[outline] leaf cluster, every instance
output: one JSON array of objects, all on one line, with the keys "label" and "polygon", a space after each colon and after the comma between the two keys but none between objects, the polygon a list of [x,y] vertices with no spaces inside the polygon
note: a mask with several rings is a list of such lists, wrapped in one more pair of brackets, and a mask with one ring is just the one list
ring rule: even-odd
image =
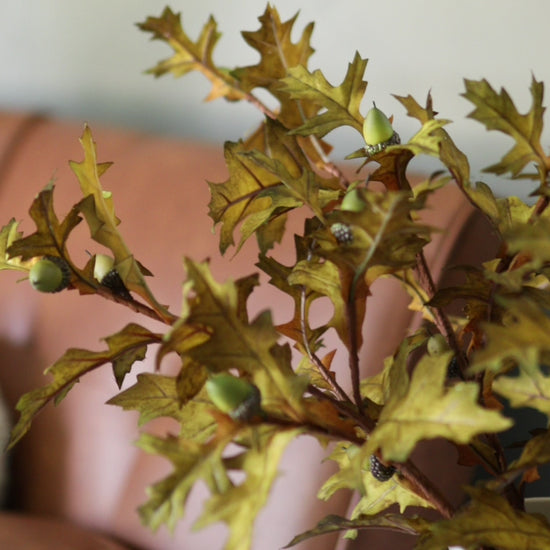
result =
[{"label": "leaf cluster", "polygon": [[[348,519],[332,515],[290,542],[289,547],[316,535],[342,530],[351,538],[361,529],[390,528],[416,535],[418,550],[446,547],[547,548],[550,525],[517,510],[526,484],[537,480],[539,467],[550,462],[550,439],[546,423],[523,447],[520,459],[507,464],[498,435],[514,423],[503,412],[503,402],[550,416],[550,335],[548,170],[550,161],[541,144],[544,84],[531,80],[532,107],[521,115],[504,89],[497,93],[486,81],[466,80],[464,97],[476,107],[469,116],[513,139],[513,148],[486,170],[524,182],[535,181],[535,205],[516,197],[497,197],[485,183],[471,181],[468,161],[447,132],[448,120],[438,118],[429,94],[424,106],[410,96],[394,98],[421,127],[404,143],[393,143],[371,155],[364,144],[347,159],[364,159],[353,180],[329,159],[328,133],[343,126],[356,130],[361,141],[367,60],[356,53],[340,85],[332,85],[320,70],[309,70],[311,23],[294,43],[291,38],[297,16],[285,22],[268,4],[257,31],[243,33],[244,40],[260,54],[258,64],[229,69],[217,66],[213,58],[220,34],[212,16],[194,41],[185,33],[180,15],[167,8],[159,17],[149,17],[138,27],[170,46],[172,54],[149,71],[156,76],[168,74],[179,77],[198,70],[212,85],[208,100],[246,101],[261,112],[258,128],[243,140],[224,144],[228,180],[210,183],[209,215],[219,229],[221,254],[256,235],[259,251],[257,267],[269,277],[270,283],[294,301],[293,315],[284,323],[275,327],[270,310],[249,318],[247,303],[260,278],[256,275],[221,283],[215,280],[208,265],[185,258],[184,308],[178,316],[158,302],[145,281],[150,273],[134,256],[122,237],[112,195],[103,189],[99,180],[110,164],[98,162],[90,128],[86,128],[81,139],[85,159],[71,164],[84,197],[62,218],[53,207],[54,186],[49,184],[39,193],[29,209],[37,231],[25,237],[13,219],[0,231],[0,268],[28,271],[33,262],[46,255],[63,259],[70,270],[69,289],[110,299],[166,324],[165,333],[154,333],[134,322],[107,338],[105,351],[70,349],[45,372],[53,378],[46,386],[23,395],[17,406],[21,415],[12,435],[12,446],[28,431],[36,414],[50,401],[59,403],[76,382],[91,370],[111,364],[118,391],[108,403],[139,412],[140,427],[159,417],[173,418],[180,426],[177,434],[142,434],[138,444],[144,451],[164,457],[172,464],[172,473],[152,486],[139,515],[152,530],[164,524],[173,529],[185,511],[189,493],[201,481],[210,491],[197,527],[220,521],[229,526],[228,550],[251,548],[254,520],[268,498],[284,449],[294,438],[306,434],[329,446],[328,456],[338,470],[320,486],[318,497],[325,500],[341,489],[356,491],[361,497]],[[421,221],[429,198],[445,185],[455,185],[488,221],[501,246],[495,258],[479,266],[465,266],[464,282],[453,287],[437,288],[423,253],[435,230]],[[406,338],[373,376],[360,376],[363,325],[374,282],[383,277],[395,278],[411,293],[410,307],[421,312],[426,326]],[[459,463],[486,468],[492,480],[466,490],[466,504],[456,511],[410,457],[422,441],[443,438],[456,448]],[[237,419],[216,409],[205,388],[206,380],[218,373],[229,373],[256,387],[261,397],[261,411]],[[94,256],[82,267],[71,260],[68,244],[73,229],[84,219],[93,245],[108,250],[127,293],[121,295],[93,277]],[[273,250],[284,234],[287,218],[293,214],[303,216],[303,233],[294,236],[295,262],[289,266],[278,261]],[[443,170],[414,188],[409,181],[409,163],[418,154],[439,158]],[[150,345],[156,345],[156,372],[140,374],[133,385],[122,387],[135,362],[144,358]],[[311,317],[312,305],[321,298],[332,305],[331,317],[320,325]],[[181,360],[176,375],[162,373],[164,358],[171,353]],[[396,472],[389,481],[377,479],[373,459]],[[333,361],[347,363],[349,380],[336,378]],[[342,347],[325,350],[328,332],[336,333]],[[278,107],[272,109],[259,99],[258,88],[271,95]],[[447,307],[461,300],[465,314],[451,318]],[[445,349],[433,351],[428,342],[436,335],[445,342]],[[346,207],[345,197],[352,191],[360,198],[357,206]],[[416,516],[395,515],[395,506],[402,512],[414,506]],[[435,508],[440,518],[422,513]]]}]

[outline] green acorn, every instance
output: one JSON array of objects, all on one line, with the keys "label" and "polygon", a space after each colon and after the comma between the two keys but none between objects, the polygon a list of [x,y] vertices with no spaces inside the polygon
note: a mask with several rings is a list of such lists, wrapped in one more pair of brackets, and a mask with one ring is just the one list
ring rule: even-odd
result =
[{"label": "green acorn", "polygon": [[342,211],[347,211],[354,212],[358,213],[363,211],[366,207],[366,203],[361,194],[359,190],[356,187],[351,189],[345,194],[340,207]]},{"label": "green acorn", "polygon": [[399,135],[394,130],[388,118],[373,102],[373,107],[367,113],[364,120],[363,129],[363,134],[366,144],[366,150],[369,155],[375,154],[383,150],[386,146],[400,143]]},{"label": "green acorn", "polygon": [[62,258],[53,256],[45,256],[32,265],[29,272],[29,280],[32,287],[37,291],[49,293],[55,293],[64,289],[69,285],[70,279],[70,270],[68,265]]},{"label": "green acorn", "polygon": [[447,342],[445,338],[441,333],[438,333],[429,337],[427,344],[427,351],[430,356],[436,357],[444,353],[450,349]]},{"label": "green acorn", "polygon": [[210,377],[206,382],[205,387],[208,394],[214,405],[221,411],[227,414],[232,418],[239,421],[246,421],[251,419],[255,416],[261,414],[261,396],[257,387],[242,378],[238,378],[228,374],[222,373]]},{"label": "green acorn", "polygon": [[131,300],[132,299],[131,295],[124,284],[119,274],[114,267],[114,259],[110,256],[103,254],[96,254],[94,266],[94,278],[103,285],[111,290],[115,294],[127,300]]}]

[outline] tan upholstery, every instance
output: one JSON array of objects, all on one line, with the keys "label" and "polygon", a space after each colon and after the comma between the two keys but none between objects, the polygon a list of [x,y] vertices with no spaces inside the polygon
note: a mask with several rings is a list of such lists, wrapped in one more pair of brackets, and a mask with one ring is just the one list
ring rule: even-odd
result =
[{"label": "tan upholstery", "polygon": [[[161,529],[155,536],[140,525],[135,509],[145,501],[144,488],[170,471],[166,462],[140,453],[131,443],[137,439],[136,415],[102,404],[117,391],[109,368],[89,375],[57,408],[47,406],[12,456],[12,491],[18,511],[50,516],[101,532],[148,550],[222,549],[225,530],[223,526],[196,533],[189,528],[200,512],[201,488],[193,494],[186,516],[173,536]],[[173,305],[172,311],[180,311],[183,254],[198,261],[210,257],[219,280],[255,272],[255,245],[251,242],[235,259],[218,257],[218,243],[207,214],[209,195],[205,180],[220,182],[227,178],[221,148],[102,127],[92,126],[100,161],[115,161],[103,179],[105,189],[112,190],[124,237],[137,258],[155,273],[150,285],[161,302]],[[0,383],[12,407],[22,393],[44,384],[43,369],[57,359],[68,346],[100,349],[101,339],[133,320],[157,329],[157,324],[96,296],[79,297],[75,291],[43,296],[33,291],[27,283],[15,284],[19,274],[2,273],[0,283]],[[66,161],[83,159],[78,139],[83,129],[79,124],[44,118],[29,119],[27,114],[0,113],[0,225],[13,217],[23,220],[26,234],[34,230],[26,212],[35,194],[52,178],[56,180],[57,211],[63,213],[80,198],[78,184]],[[282,473],[268,506],[258,522],[254,550],[281,548],[297,533],[310,527],[328,513],[346,514],[350,496],[342,492],[327,504],[316,500],[316,491],[332,469],[330,463],[321,463],[326,452],[314,441],[303,437],[290,446],[282,465]],[[381,367],[383,358],[392,352],[413,321],[405,296],[391,280],[376,284],[368,310],[362,364],[373,372]],[[428,215],[430,223],[445,229],[429,247],[428,258],[436,272],[442,268],[472,212],[459,192],[452,188],[442,192]],[[287,320],[291,306],[271,288],[264,288],[253,298],[255,312],[272,306],[277,322]],[[80,225],[71,243],[74,258],[85,263],[88,251],[100,252]],[[302,545],[301,549],[335,550],[336,537],[327,536]],[[8,516],[0,520],[0,544],[7,528],[25,530],[19,518]],[[149,428],[161,433],[174,427],[168,422],[157,422]],[[293,246],[286,246],[277,257],[291,259]],[[138,369],[152,369],[152,352]],[[48,548],[26,542],[9,548]],[[70,548],[89,548],[83,543]]]}]

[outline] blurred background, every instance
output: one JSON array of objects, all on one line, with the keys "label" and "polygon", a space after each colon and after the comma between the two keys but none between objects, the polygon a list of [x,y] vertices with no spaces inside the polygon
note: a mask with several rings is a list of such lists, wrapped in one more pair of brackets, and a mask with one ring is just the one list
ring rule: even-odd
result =
[{"label": "blurred background", "polygon": [[[390,94],[413,95],[422,105],[430,89],[439,115],[454,121],[450,130],[458,145],[471,157],[474,178],[481,177],[480,169],[499,160],[512,143],[494,132],[488,136],[478,122],[464,119],[472,107],[460,94],[464,91],[463,78],[476,79],[487,78],[494,88],[506,87],[522,112],[530,107],[529,85],[533,74],[538,80],[550,81],[548,22],[550,3],[546,0],[446,0],[338,0],[280,0],[272,2],[284,21],[300,11],[294,30],[296,40],[310,20],[315,22],[312,44],[316,51],[310,60],[310,69],[321,69],[332,85],[340,84],[356,50],[369,60],[365,78],[369,81],[364,106],[365,113],[373,99],[386,113],[395,115],[395,127],[405,141],[419,128]],[[96,0],[87,3],[70,0],[1,0],[0,67],[1,73],[0,108],[40,110],[53,115],[217,142],[237,139],[253,128],[260,116],[250,105],[232,104],[219,100],[204,104],[210,85],[197,73],[175,81],[170,75],[157,79],[143,72],[172,53],[166,45],[151,40],[134,25],[150,15],[160,16],[167,0]],[[213,60],[228,67],[257,63],[258,55],[241,39],[240,30],[256,30],[267,3],[262,0],[171,0],[170,8],[183,14],[183,27],[194,40],[212,12],[222,33]],[[360,135],[349,128],[328,134],[340,158],[361,146]],[[430,170],[433,166],[428,160],[417,161],[417,169]]]}]

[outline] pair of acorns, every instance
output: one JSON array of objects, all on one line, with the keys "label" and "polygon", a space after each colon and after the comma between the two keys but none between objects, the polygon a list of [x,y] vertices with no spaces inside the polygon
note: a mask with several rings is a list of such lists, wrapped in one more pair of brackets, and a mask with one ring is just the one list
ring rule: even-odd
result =
[{"label": "pair of acorns", "polygon": [[[41,292],[50,293],[55,293],[67,288],[70,282],[70,269],[67,263],[63,258],[51,255],[47,255],[34,262],[29,271],[29,282],[34,289]],[[126,298],[131,297],[114,266],[114,259],[104,254],[97,254],[95,257],[94,270],[94,278],[103,285],[109,288],[114,292]]]}]

